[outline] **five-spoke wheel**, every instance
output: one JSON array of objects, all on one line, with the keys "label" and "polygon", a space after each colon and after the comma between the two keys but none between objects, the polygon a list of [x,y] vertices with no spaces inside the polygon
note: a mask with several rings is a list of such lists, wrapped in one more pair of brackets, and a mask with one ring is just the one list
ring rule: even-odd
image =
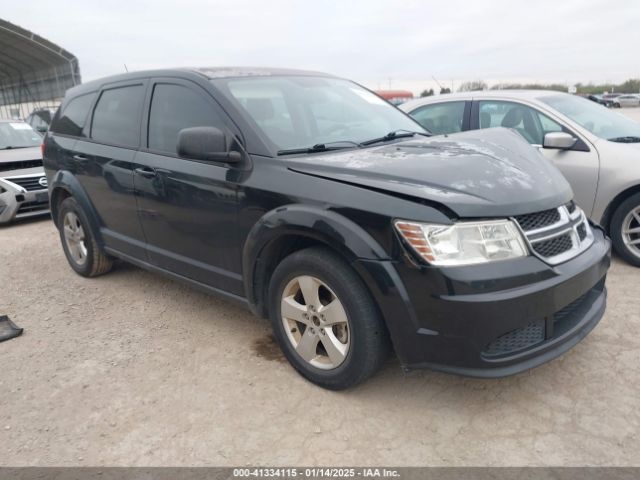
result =
[{"label": "five-spoke wheel", "polygon": [[387,356],[389,344],[386,328],[376,305],[368,290],[351,266],[328,248],[312,247],[292,253],[278,265],[272,275],[269,287],[269,311],[275,335],[286,357],[298,372],[311,381],[323,387],[336,390],[350,387],[363,381],[375,372]]},{"label": "five-spoke wheel", "polygon": [[340,300],[336,295],[324,282],[310,275],[297,276],[289,282],[283,291],[281,303],[281,312],[283,325],[287,333],[287,337],[300,357],[317,368],[326,369],[336,368],[345,360],[350,344],[349,323],[345,310]]}]

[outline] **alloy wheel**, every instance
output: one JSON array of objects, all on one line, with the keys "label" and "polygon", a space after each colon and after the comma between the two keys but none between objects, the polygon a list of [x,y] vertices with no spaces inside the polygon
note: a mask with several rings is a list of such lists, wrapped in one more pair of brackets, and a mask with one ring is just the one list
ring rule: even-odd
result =
[{"label": "alloy wheel", "polygon": [[351,335],[348,318],[342,303],[333,291],[324,282],[312,276],[305,275],[296,277],[288,283],[283,292],[281,302],[281,313],[282,321],[287,337],[297,354],[304,360],[316,368],[327,370],[337,368],[346,359],[351,343]]},{"label": "alloy wheel", "polygon": [[622,237],[625,245],[631,253],[640,258],[640,205],[630,211],[626,216],[622,224]]},{"label": "alloy wheel", "polygon": [[87,250],[85,242],[85,234],[79,218],[77,214],[70,211],[65,214],[63,221],[63,229],[67,250],[76,264],[80,266],[85,264],[87,260]]}]

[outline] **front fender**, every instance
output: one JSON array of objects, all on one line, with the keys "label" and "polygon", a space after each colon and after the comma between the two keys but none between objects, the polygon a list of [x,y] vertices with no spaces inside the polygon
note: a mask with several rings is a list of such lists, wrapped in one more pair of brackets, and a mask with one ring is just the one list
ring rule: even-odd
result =
[{"label": "front fender", "polygon": [[49,193],[51,204],[51,211],[53,220],[57,227],[57,215],[58,213],[56,200],[61,190],[73,197],[83,210],[87,217],[95,239],[99,246],[103,246],[104,244],[100,231],[99,224],[98,215],[85,190],[75,176],[70,172],[66,170],[58,170],[49,181]]},{"label": "front fender", "polygon": [[[350,263],[358,259],[386,260],[390,257],[384,250],[364,229],[345,217],[333,211],[310,205],[294,204],[280,207],[265,214],[252,228],[249,233],[243,249],[243,272],[245,291],[250,305],[255,306],[259,303],[259,295],[256,289],[256,273],[262,254],[270,243],[279,238],[286,236],[306,237],[327,245],[338,252]],[[258,312],[260,308],[256,307],[254,311]]]},{"label": "front fender", "polygon": [[398,344],[417,322],[415,313],[406,290],[394,267],[394,263],[384,249],[364,229],[345,217],[333,211],[307,205],[294,204],[276,209],[265,214],[252,228],[245,243],[243,253],[243,275],[246,295],[250,309],[257,315],[267,317],[267,310],[264,298],[269,277],[265,273],[275,266],[270,263],[270,245],[275,243],[284,236],[290,236],[311,238],[338,252],[348,261],[368,288],[384,319],[394,345]]}]

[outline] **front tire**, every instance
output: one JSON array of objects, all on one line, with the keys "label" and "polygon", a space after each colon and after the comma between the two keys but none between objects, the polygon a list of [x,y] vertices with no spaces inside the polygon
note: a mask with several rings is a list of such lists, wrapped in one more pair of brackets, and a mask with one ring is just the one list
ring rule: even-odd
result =
[{"label": "front tire", "polygon": [[610,233],[615,251],[628,262],[636,267],[640,267],[640,193],[633,195],[620,204],[614,213],[611,223]]},{"label": "front tire", "polygon": [[324,248],[313,247],[294,253],[282,261],[273,273],[269,288],[270,317],[275,335],[284,354],[295,369],[308,380],[324,388],[335,390],[341,390],[359,384],[376,372],[387,357],[389,349],[388,333],[378,309],[369,292],[353,269],[334,253]]},{"label": "front tire", "polygon": [[93,277],[104,274],[111,270],[113,263],[112,259],[101,250],[96,241],[85,213],[73,197],[68,197],[60,205],[57,224],[64,252],[69,264],[75,272],[84,277]]}]

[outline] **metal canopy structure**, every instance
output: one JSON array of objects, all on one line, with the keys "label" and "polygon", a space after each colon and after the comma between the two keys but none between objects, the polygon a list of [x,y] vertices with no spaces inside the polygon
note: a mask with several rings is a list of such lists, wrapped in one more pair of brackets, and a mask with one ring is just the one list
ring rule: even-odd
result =
[{"label": "metal canopy structure", "polygon": [[67,89],[81,82],[78,60],[73,54],[40,36],[4,20],[0,19],[0,117],[10,117],[15,115],[17,111],[21,117],[27,116],[31,109],[39,106],[56,102],[63,97]]}]

